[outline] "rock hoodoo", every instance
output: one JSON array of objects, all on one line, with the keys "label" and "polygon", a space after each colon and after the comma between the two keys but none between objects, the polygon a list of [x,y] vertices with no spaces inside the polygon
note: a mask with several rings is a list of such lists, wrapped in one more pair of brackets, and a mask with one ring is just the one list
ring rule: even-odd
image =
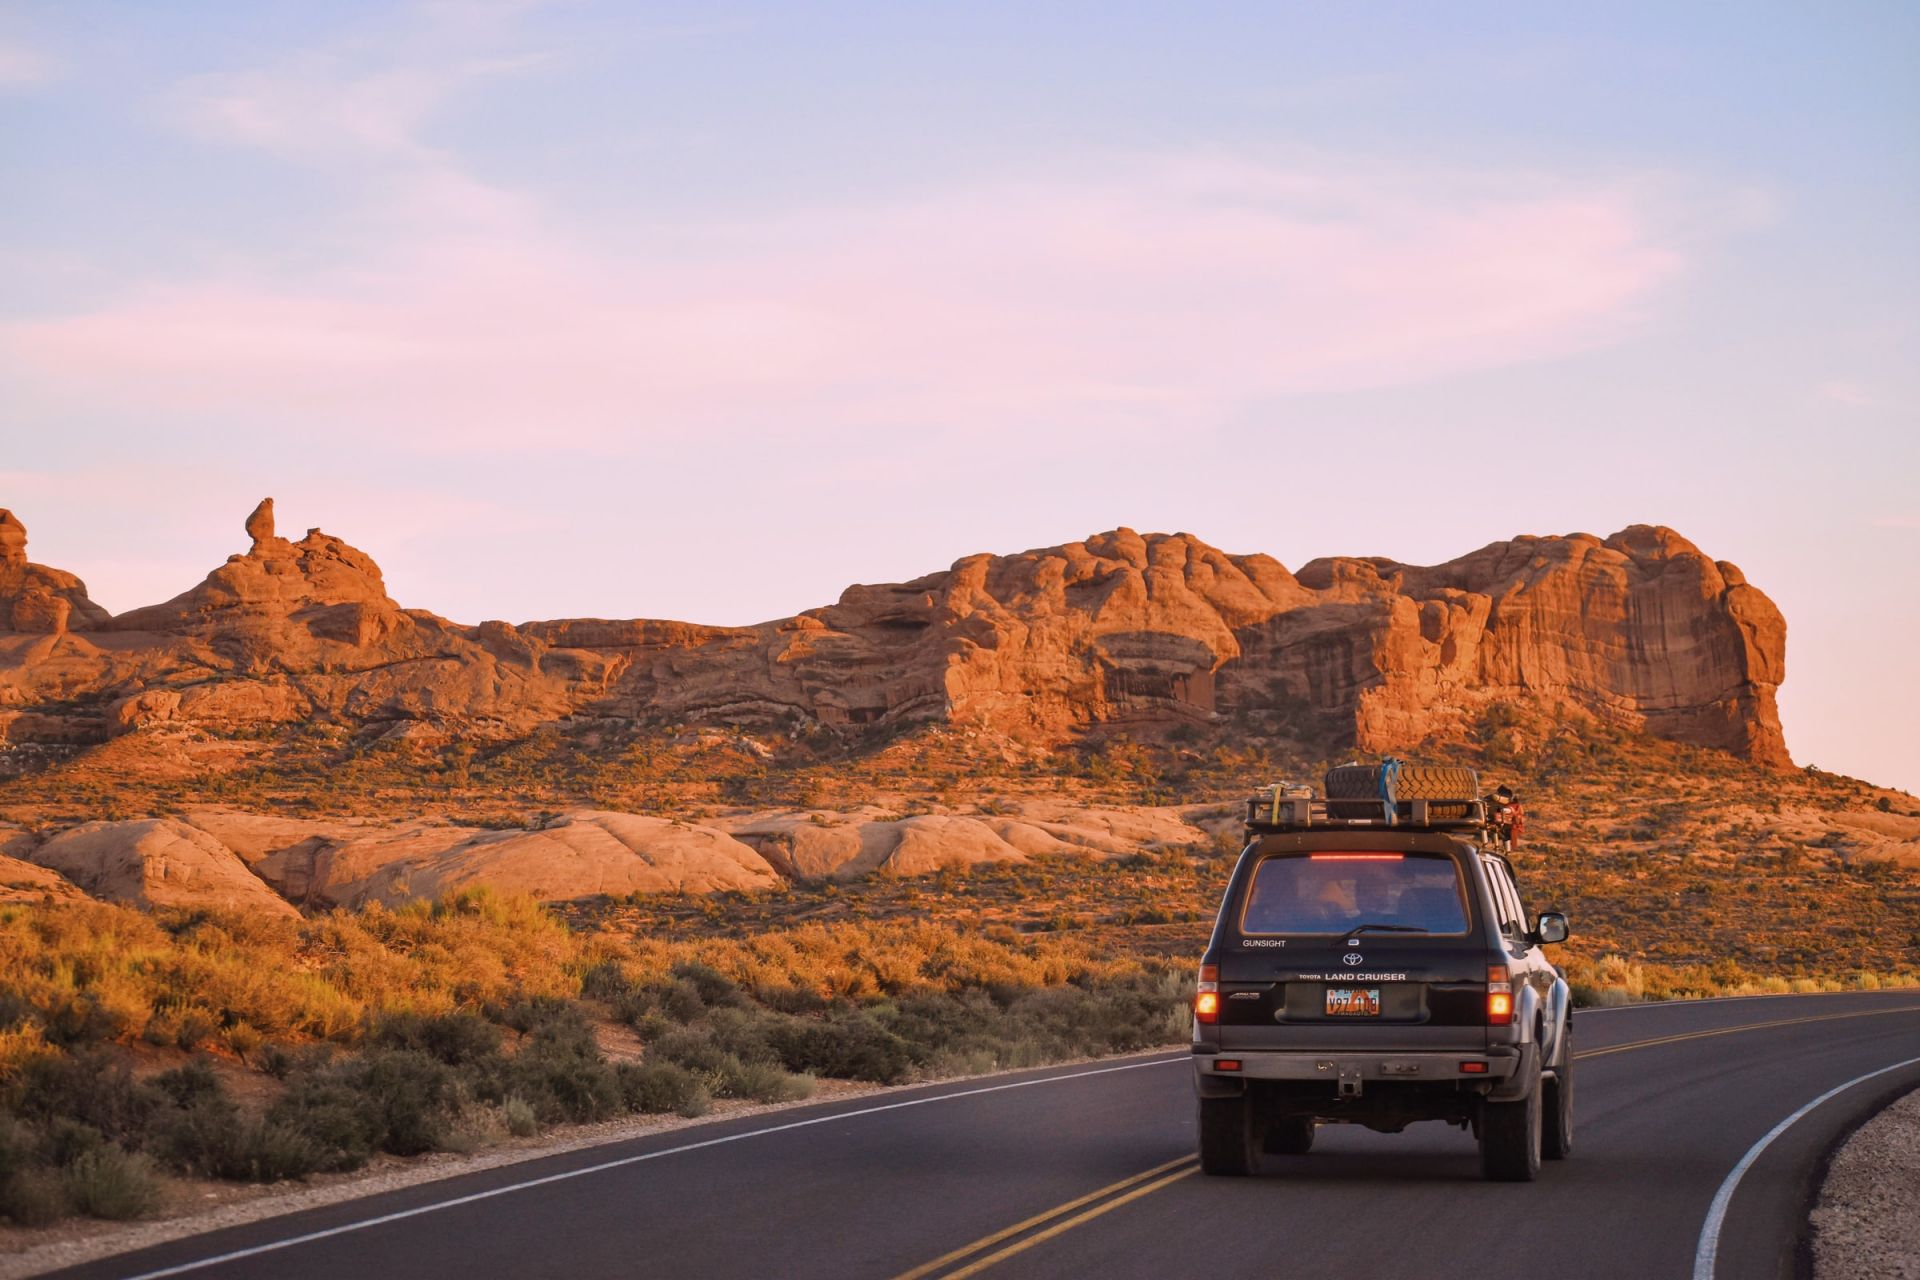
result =
[{"label": "rock hoodoo", "polygon": [[0,509],[0,568],[20,568],[26,564],[26,528],[10,510]]},{"label": "rock hoodoo", "polygon": [[[270,499],[247,520],[252,547],[173,600],[108,619],[70,576],[73,625],[116,632],[112,648],[72,647],[28,661],[0,638],[0,703],[28,707],[98,694],[100,723],[73,721],[72,733],[105,735],[169,719],[221,725],[325,716],[345,722],[512,737],[567,716],[837,729],[952,721],[1027,740],[1058,740],[1085,728],[1255,715],[1330,748],[1395,749],[1463,729],[1495,702],[1578,709],[1611,722],[1776,765],[1790,764],[1773,699],[1784,674],[1785,621],[1731,563],[1712,560],[1669,528],[1637,525],[1611,536],[1518,537],[1433,567],[1375,558],[1314,559],[1294,573],[1267,555],[1228,555],[1187,534],[1139,534],[1125,527],[1078,542],[1005,556],[977,555],[909,583],[849,587],[835,604],[751,628],[587,619],[466,627],[394,603],[369,556],[316,529],[296,543],[274,536]],[[0,629],[47,631],[41,595],[22,608],[21,573],[56,574],[24,563],[24,532],[9,515],[0,521]]]},{"label": "rock hoodoo", "polygon": [[[27,561],[27,529],[10,510],[0,509],[0,631],[40,635],[56,634],[98,626],[110,617],[107,611],[89,599],[83,581],[71,574]],[[5,659],[0,657],[0,669],[4,668]]]},{"label": "rock hoodoo", "polygon": [[266,497],[256,507],[246,520],[245,531],[252,540],[251,554],[258,554],[264,545],[271,542],[275,536],[274,505],[272,497]]}]

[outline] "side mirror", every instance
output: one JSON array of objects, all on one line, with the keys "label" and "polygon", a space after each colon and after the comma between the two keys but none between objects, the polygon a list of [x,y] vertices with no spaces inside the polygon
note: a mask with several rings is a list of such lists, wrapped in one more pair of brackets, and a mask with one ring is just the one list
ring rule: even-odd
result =
[{"label": "side mirror", "polygon": [[1567,916],[1559,912],[1544,912],[1538,918],[1534,934],[1535,941],[1544,944],[1548,944],[1564,942],[1569,936],[1570,932]]}]

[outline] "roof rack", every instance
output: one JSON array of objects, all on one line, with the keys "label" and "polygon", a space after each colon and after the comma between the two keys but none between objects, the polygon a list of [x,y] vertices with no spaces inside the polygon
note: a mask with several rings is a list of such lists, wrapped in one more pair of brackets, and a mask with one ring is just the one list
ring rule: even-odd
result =
[{"label": "roof rack", "polygon": [[1486,805],[1483,800],[1320,800],[1302,788],[1272,787],[1248,797],[1245,824],[1248,836],[1315,830],[1351,830],[1386,828],[1414,831],[1447,831],[1478,832],[1488,825]]}]

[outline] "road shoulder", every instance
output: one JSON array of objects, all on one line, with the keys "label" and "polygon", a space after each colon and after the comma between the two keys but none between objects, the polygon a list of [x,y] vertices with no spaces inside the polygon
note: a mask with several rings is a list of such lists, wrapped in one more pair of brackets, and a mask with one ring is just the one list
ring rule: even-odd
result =
[{"label": "road shoulder", "polygon": [[1813,1280],[1915,1280],[1920,1277],[1920,1088],[1905,1094],[1859,1127],[1835,1150],[1811,1215]]}]

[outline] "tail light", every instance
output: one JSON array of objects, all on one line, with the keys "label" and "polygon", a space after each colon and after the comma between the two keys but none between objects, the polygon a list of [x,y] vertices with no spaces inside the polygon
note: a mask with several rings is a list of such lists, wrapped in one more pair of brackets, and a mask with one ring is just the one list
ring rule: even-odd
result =
[{"label": "tail light", "polygon": [[1194,1012],[1198,1023],[1213,1024],[1217,1022],[1219,1010],[1218,967],[1214,965],[1204,965],[1200,968],[1194,1004]]},{"label": "tail light", "polygon": [[1487,992],[1487,1024],[1491,1026],[1503,1026],[1512,1024],[1513,1010],[1513,999],[1509,971],[1505,965],[1490,965],[1488,969]]}]

